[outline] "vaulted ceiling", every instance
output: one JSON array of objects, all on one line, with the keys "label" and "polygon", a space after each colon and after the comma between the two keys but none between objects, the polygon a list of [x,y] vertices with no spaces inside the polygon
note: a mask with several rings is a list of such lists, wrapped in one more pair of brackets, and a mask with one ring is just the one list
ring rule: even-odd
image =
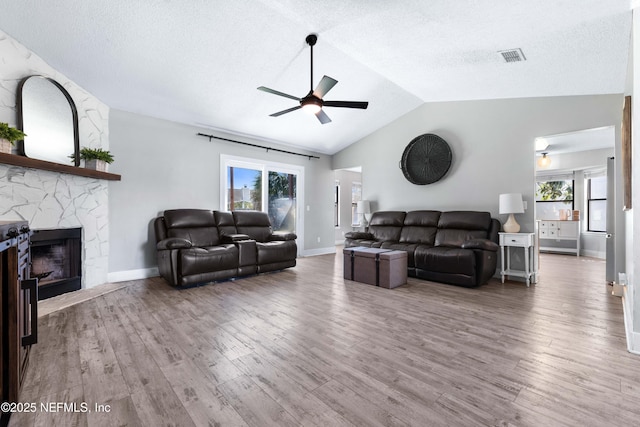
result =
[{"label": "vaulted ceiling", "polygon": [[[625,87],[631,26],[630,0],[404,0],[400,1],[372,0],[237,0],[231,1],[183,0],[57,0],[53,3],[39,0],[0,0],[0,28],[68,77],[113,108],[270,140],[331,155],[426,102],[528,97],[622,93]],[[314,116],[300,110],[275,118],[268,115],[296,105],[296,101],[255,90],[262,85],[302,98],[309,90],[309,48],[304,41],[309,32],[319,35],[314,51],[314,85],[326,74],[340,82],[324,97],[328,100],[370,101],[368,110],[324,107],[332,122],[322,126]],[[520,48],[527,61],[506,63],[498,51]]]}]

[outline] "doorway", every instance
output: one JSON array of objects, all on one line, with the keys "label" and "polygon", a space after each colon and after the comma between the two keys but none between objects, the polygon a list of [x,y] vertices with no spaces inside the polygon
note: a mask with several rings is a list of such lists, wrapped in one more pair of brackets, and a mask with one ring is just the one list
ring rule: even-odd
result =
[{"label": "doorway", "polygon": [[347,232],[356,230],[360,225],[361,216],[357,211],[357,202],[362,200],[362,186],[363,188],[361,167],[355,167],[353,168],[335,170],[334,201],[334,216],[335,238],[335,245],[342,245],[344,242],[344,236]]},{"label": "doorway", "polygon": [[614,155],[615,147],[615,126],[604,127],[536,138],[534,197],[534,209],[539,250],[550,255],[540,258],[540,270],[544,271],[544,262],[555,255],[583,256],[600,259],[615,260],[607,258],[607,236],[610,225],[607,224],[607,206],[613,204],[613,197],[607,194],[607,175],[608,159]]}]

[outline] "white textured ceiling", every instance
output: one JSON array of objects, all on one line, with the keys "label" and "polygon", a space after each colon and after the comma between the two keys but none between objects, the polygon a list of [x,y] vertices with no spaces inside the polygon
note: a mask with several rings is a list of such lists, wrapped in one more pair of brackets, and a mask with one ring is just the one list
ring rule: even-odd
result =
[{"label": "white textured ceiling", "polygon": [[[211,127],[332,154],[391,122],[425,102],[526,97],[620,93],[624,92],[631,23],[629,0],[409,0],[397,1],[377,0],[245,0],[223,1],[199,0],[55,0],[0,0],[0,28],[111,107],[189,124]],[[334,122],[322,126],[316,118],[300,110],[273,119],[268,114],[294,106],[297,102],[255,90],[262,85],[300,97],[309,91],[309,49],[303,40],[311,32],[320,36],[314,51],[314,86],[325,73],[340,82],[325,96],[325,100],[370,101],[368,110],[324,108]],[[521,47],[528,61],[505,64],[496,51]]]}]

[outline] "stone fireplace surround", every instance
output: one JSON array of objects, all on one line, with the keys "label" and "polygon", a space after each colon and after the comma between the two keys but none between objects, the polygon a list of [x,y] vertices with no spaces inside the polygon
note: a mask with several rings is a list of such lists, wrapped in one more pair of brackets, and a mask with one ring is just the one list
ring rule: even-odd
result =
[{"label": "stone fireplace surround", "polygon": [[[32,229],[82,228],[82,288],[88,288],[107,282],[109,242],[108,182],[103,180],[3,164],[0,164],[0,220],[27,219]],[[5,33],[0,30],[0,121],[15,126],[17,118],[16,104],[18,83],[28,75],[44,75],[57,81],[67,90],[75,102],[78,111],[80,146],[109,149],[108,128],[109,108],[103,103],[47,64],[43,60]]]}]

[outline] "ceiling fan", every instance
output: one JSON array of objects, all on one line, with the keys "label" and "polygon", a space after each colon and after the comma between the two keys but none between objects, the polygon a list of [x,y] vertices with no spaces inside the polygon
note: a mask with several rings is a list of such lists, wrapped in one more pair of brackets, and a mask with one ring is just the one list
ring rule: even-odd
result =
[{"label": "ceiling fan", "polygon": [[314,91],[313,86],[313,47],[317,41],[317,35],[311,34],[304,39],[311,48],[311,79],[310,90],[308,94],[301,98],[278,91],[262,86],[256,88],[259,90],[298,101],[300,105],[281,111],[271,114],[270,117],[277,117],[301,108],[314,114],[323,125],[332,121],[322,109],[324,107],[335,107],[365,109],[368,107],[368,102],[348,101],[326,101],[322,98],[339,82],[325,74]]}]

